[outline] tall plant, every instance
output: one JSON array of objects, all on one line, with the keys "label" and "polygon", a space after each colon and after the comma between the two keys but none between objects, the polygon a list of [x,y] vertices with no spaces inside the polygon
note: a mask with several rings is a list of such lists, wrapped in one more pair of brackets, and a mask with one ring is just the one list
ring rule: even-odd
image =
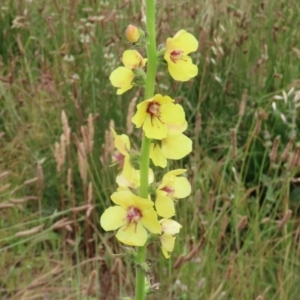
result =
[{"label": "tall plant", "polygon": [[[197,50],[198,42],[194,36],[184,30],[178,31],[173,38],[167,38],[164,49],[158,50],[156,44],[155,0],[145,0],[145,9],[146,31],[129,24],[126,30],[126,37],[133,44],[133,49],[127,50],[123,53],[122,61],[124,65],[113,71],[110,77],[111,84],[117,88],[117,94],[121,94],[136,86],[144,86],[144,100],[137,105],[137,110],[131,121],[138,128],[142,128],[143,134],[140,151],[132,151],[129,137],[124,134],[117,134],[113,129],[116,152],[113,158],[118,164],[121,170],[116,179],[118,187],[116,192],[111,195],[111,199],[116,205],[105,210],[100,219],[100,223],[104,231],[117,230],[116,237],[121,243],[135,247],[136,278],[135,299],[142,300],[151,290],[151,285],[147,278],[146,250],[148,245],[154,241],[159,240],[163,255],[168,259],[174,248],[175,235],[179,233],[181,225],[173,219],[175,215],[175,205],[178,199],[187,197],[191,192],[191,185],[183,175],[187,169],[178,169],[168,172],[158,181],[154,181],[154,171],[149,167],[150,159],[155,167],[166,168],[168,159],[180,159],[192,152],[192,141],[183,134],[188,126],[182,106],[178,104],[168,95],[155,94],[155,81],[158,62],[165,60],[169,72],[173,79],[179,81],[187,81],[198,74],[198,68],[193,63],[189,54]],[[136,50],[136,46],[146,47],[147,60]]]}]

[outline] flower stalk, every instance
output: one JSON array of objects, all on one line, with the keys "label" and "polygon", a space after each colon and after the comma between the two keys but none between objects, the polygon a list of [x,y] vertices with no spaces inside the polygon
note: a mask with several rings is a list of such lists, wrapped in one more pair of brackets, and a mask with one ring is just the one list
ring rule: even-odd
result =
[{"label": "flower stalk", "polygon": [[[168,159],[177,160],[189,154],[192,150],[192,140],[183,133],[188,127],[183,107],[168,95],[155,94],[155,85],[157,65],[164,59],[169,72],[172,78],[179,81],[186,81],[197,75],[199,69],[193,63],[189,54],[197,50],[198,42],[192,35],[184,30],[178,31],[173,38],[168,38],[163,53],[156,48],[156,24],[155,20],[156,0],[144,0],[145,8],[146,32],[132,25],[128,26],[126,33],[129,41],[133,46],[142,45],[146,47],[147,58],[143,58],[137,50],[126,50],[123,54],[122,61],[125,66],[116,68],[110,75],[110,80],[113,86],[117,88],[117,94],[120,95],[136,86],[145,86],[144,100],[137,105],[137,110],[131,121],[136,127],[143,130],[141,149],[137,152],[131,148],[130,137],[124,134],[118,134],[112,129],[114,136],[115,151],[112,158],[120,170],[116,179],[119,189],[109,197],[115,205],[106,209],[100,217],[100,224],[105,231],[117,230],[116,238],[122,243],[137,248],[135,255],[136,276],[135,295],[135,300],[144,300],[147,294],[151,292],[151,284],[148,280],[149,268],[146,262],[146,250],[148,244],[155,241],[159,242],[164,257],[168,259],[173,251],[176,237],[182,226],[173,219],[176,214],[175,206],[179,199],[189,196],[191,192],[191,187],[188,179],[182,176],[187,170],[183,169],[172,170],[165,174],[159,182],[155,181],[154,173],[150,166],[150,158],[155,167],[167,168]],[[143,71],[147,64],[147,72]],[[135,159],[140,156],[139,163]]]},{"label": "flower stalk", "polygon": [[[156,27],[155,8],[155,4],[156,0],[146,0],[145,7],[147,37],[146,41],[147,59],[148,57],[147,66],[147,73],[145,85],[145,91],[144,96],[146,100],[154,96],[155,84],[155,80],[157,65],[156,36]],[[150,156],[150,152],[151,140],[143,133],[141,152],[140,177],[140,197],[148,199],[148,173]],[[145,271],[141,268],[136,268],[136,275],[135,298],[137,300],[141,300],[145,299]],[[146,245],[138,248],[136,259],[136,263],[140,265],[144,265],[146,260]]]}]

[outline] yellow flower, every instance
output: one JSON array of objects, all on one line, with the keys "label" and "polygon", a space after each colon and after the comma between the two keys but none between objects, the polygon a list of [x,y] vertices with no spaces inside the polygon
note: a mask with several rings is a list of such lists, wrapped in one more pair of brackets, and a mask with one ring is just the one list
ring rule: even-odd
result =
[{"label": "yellow flower", "polygon": [[161,248],[164,255],[167,260],[170,257],[169,252],[172,252],[174,248],[175,240],[175,239],[174,235],[178,233],[182,227],[179,223],[171,219],[163,219],[159,221],[161,225],[162,234],[159,238],[161,243]]},{"label": "yellow flower", "polygon": [[100,224],[105,231],[109,231],[118,229],[116,236],[119,241],[125,244],[133,246],[142,246],[147,242],[148,234],[147,230],[155,234],[161,234],[161,226],[157,219],[157,214],[153,208],[153,202],[150,200],[141,198],[133,194],[129,191],[123,190],[115,193],[111,195],[111,199],[116,205],[105,210],[100,219]]},{"label": "yellow flower", "polygon": [[182,174],[186,172],[186,169],[178,169],[169,172],[164,175],[161,183],[158,187],[156,191],[156,196],[155,207],[158,215],[164,218],[169,218],[175,215],[174,201],[178,199],[187,197],[191,192],[191,186],[187,178],[181,176],[177,178],[177,176]]},{"label": "yellow flower", "polygon": [[160,143],[152,143],[150,150],[150,157],[154,165],[164,168],[167,166],[167,159],[172,159],[174,160],[181,159],[192,151],[192,140],[183,134],[177,135],[168,135],[166,138],[162,139]]},{"label": "yellow flower", "polygon": [[187,127],[187,123],[185,120],[185,114],[183,109],[181,105],[175,104],[173,99],[168,96],[163,96],[157,93],[154,97],[144,101],[137,105],[137,113],[133,116],[132,121],[136,126],[138,128],[143,127],[146,136],[151,139],[156,139],[160,140],[167,137],[168,134],[179,134],[183,132]]},{"label": "yellow flower", "polygon": [[123,54],[122,60],[125,67],[119,67],[112,72],[109,78],[113,86],[118,88],[117,93],[118,95],[122,94],[133,87],[133,80],[135,77],[135,73],[131,70],[133,69],[137,69],[144,66],[147,60],[143,58],[139,52],[135,50],[126,50]]},{"label": "yellow flower", "polygon": [[134,168],[131,164],[129,150],[130,152],[130,141],[128,136],[124,134],[119,135],[112,129],[114,136],[114,143],[117,150],[113,155],[113,159],[119,166],[122,170],[117,177],[116,181],[119,186],[136,188],[140,185],[139,178],[139,171]]},{"label": "yellow flower", "polygon": [[133,86],[132,82],[135,76],[135,75],[132,70],[125,67],[118,67],[118,68],[114,70],[111,74],[109,78],[113,86],[118,88],[117,93],[117,95],[121,95],[122,94],[133,87]]},{"label": "yellow flower", "polygon": [[126,38],[127,38],[129,42],[134,43],[138,41],[140,37],[140,33],[139,29],[136,26],[129,24],[125,32]]},{"label": "yellow flower", "polygon": [[[128,136],[124,134],[119,135],[112,129],[114,136],[114,143],[117,150],[114,154],[113,157],[114,162],[118,164],[120,169],[123,169],[117,176],[116,181],[119,187],[127,187],[131,188],[136,189],[140,186],[140,170],[136,170],[131,164],[130,151],[130,141]],[[149,167],[148,179],[150,185],[154,180],[154,175],[153,170]]]},{"label": "yellow flower", "polygon": [[125,66],[126,67],[130,69],[137,69],[140,67],[144,67],[146,63],[147,59],[144,59],[140,53],[138,51],[134,50],[127,50],[123,52],[123,54],[122,61]]},{"label": "yellow flower", "polygon": [[[125,175],[126,173],[123,172],[118,175],[116,179],[116,181],[119,187],[129,188],[136,189],[140,186],[140,170],[135,170],[134,168],[135,173],[131,173],[131,180],[127,180],[128,176],[126,178]],[[148,174],[148,184],[150,185],[154,180],[154,174],[152,169],[150,168],[149,167]]]},{"label": "yellow flower", "polygon": [[166,42],[166,50],[164,58],[167,62],[168,66],[168,70],[173,79],[179,81],[187,81],[198,74],[198,70],[197,66],[193,64],[191,59],[188,54],[197,50],[198,46],[198,42],[194,36],[184,30],[179,30],[173,38],[168,38]]}]

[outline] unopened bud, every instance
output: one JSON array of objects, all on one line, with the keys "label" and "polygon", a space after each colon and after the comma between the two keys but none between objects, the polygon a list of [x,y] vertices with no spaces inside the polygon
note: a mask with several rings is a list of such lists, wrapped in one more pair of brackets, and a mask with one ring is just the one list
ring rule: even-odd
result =
[{"label": "unopened bud", "polygon": [[138,41],[140,37],[140,33],[139,29],[135,26],[130,24],[127,28],[125,33],[126,37],[130,42],[134,43]]}]

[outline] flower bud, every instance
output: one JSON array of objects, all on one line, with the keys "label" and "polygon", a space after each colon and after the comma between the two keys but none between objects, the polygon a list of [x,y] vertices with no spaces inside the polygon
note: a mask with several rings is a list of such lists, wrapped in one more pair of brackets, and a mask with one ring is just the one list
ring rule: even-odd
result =
[{"label": "flower bud", "polygon": [[130,42],[134,43],[138,41],[140,37],[140,33],[139,29],[135,26],[130,24],[127,28],[125,33],[126,37]]}]

